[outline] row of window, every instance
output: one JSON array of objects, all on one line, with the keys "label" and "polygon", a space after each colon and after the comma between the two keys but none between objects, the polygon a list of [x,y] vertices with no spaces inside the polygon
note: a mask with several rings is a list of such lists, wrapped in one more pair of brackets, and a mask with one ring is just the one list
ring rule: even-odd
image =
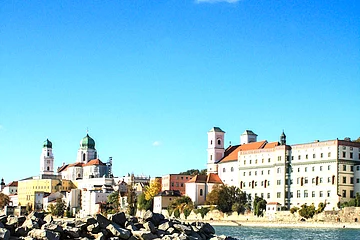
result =
[{"label": "row of window", "polygon": [[[301,190],[297,190],[297,194],[296,197],[299,198],[308,198],[309,196],[309,191],[307,190],[303,190],[303,196],[301,196]],[[316,196],[316,191],[312,191],[311,193],[311,197],[313,198],[318,197],[324,197],[324,191],[320,191],[318,192],[318,196]],[[329,197],[331,196],[331,192],[329,189],[326,193],[326,196]],[[291,191],[290,193],[290,198],[294,197],[293,196],[293,194]]]},{"label": "row of window", "polygon": [[[313,160],[314,159],[316,158],[316,154],[314,152],[312,155]],[[322,153],[320,153],[320,158],[324,158],[324,154]],[[305,157],[305,159],[309,159],[309,154],[306,154]],[[301,160],[301,156],[303,155],[298,155],[297,158],[298,160]],[[331,156],[331,152],[328,152],[327,156],[330,158]],[[296,157],[294,156],[291,157],[292,160],[296,159]]]},{"label": "row of window", "polygon": [[[297,180],[297,184],[302,186],[309,183],[309,178],[307,177],[298,177]],[[318,176],[314,178],[313,177],[311,183],[317,185],[321,183],[323,183],[323,177],[318,177]],[[333,175],[332,177],[328,177],[327,179],[327,183],[332,183],[334,186],[335,182],[335,176]],[[291,178],[290,183],[291,184],[293,184],[293,180]]]}]

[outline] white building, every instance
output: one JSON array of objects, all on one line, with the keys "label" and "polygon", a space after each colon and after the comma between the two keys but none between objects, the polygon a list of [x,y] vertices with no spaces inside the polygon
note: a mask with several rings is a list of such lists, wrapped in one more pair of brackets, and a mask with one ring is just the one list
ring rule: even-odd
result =
[{"label": "white building", "polygon": [[153,204],[153,212],[158,213],[162,213],[162,211],[165,211],[171,202],[175,199],[181,197],[181,195],[180,191],[176,190],[166,190],[164,191],[163,191],[154,197]]},{"label": "white building", "polygon": [[44,143],[43,146],[40,158],[40,174],[50,175],[54,174],[54,168],[53,170],[54,162],[54,157],[52,151],[52,142],[47,139]]},{"label": "white building", "polygon": [[[360,190],[360,143],[342,140],[317,141],[303,144],[287,145],[285,132],[281,134],[279,142],[256,141],[257,135],[247,129],[241,136],[241,144],[224,149],[223,157],[215,161],[209,161],[213,158],[208,153],[208,169],[216,169],[219,176],[225,184],[238,187],[253,197],[258,196],[263,198],[268,202],[276,202],[289,209],[294,206],[299,207],[304,204],[313,204],[317,207],[319,203],[326,203],[326,209],[336,209],[338,202],[350,201]],[[217,136],[208,133],[208,142],[213,143]],[[217,131],[223,142],[225,131]],[[215,147],[208,147],[208,152],[215,152]]]},{"label": "white building", "polygon": [[206,197],[212,190],[214,186],[218,185],[222,185],[223,183],[217,174],[214,173],[210,173],[206,175],[197,175],[195,176],[185,184],[185,194],[191,198],[194,205],[202,205],[205,203]]},{"label": "white building", "polygon": [[106,203],[107,199],[107,198],[112,192],[104,190],[84,190],[86,189],[82,190],[81,205],[81,209],[79,213],[79,217],[81,218],[89,216],[93,216],[95,214],[99,213],[100,209],[99,210],[99,205],[102,203]]},{"label": "white building", "polygon": [[13,181],[11,182],[3,187],[2,192],[3,193],[7,195],[16,195],[17,193],[18,186],[18,182],[17,181]]}]

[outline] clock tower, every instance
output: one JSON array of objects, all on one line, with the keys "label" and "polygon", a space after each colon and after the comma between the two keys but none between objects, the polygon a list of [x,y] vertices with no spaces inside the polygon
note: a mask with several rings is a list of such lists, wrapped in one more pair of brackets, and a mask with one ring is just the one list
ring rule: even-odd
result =
[{"label": "clock tower", "polygon": [[207,150],[208,154],[207,167],[207,173],[217,173],[217,166],[216,162],[225,156],[224,155],[225,150],[224,147],[224,138],[225,132],[223,131],[218,127],[213,127],[208,133],[208,146]]},{"label": "clock tower", "polygon": [[54,171],[53,169],[54,163],[54,157],[52,151],[52,142],[47,139],[43,144],[42,152],[40,158],[40,174],[42,174],[53,175]]}]

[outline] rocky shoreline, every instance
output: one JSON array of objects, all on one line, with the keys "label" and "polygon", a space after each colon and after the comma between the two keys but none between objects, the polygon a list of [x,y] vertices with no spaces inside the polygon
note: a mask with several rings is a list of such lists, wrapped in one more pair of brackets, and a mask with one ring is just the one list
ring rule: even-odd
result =
[{"label": "rocky shoreline", "polygon": [[106,217],[100,214],[94,216],[81,219],[65,220],[56,220],[50,215],[44,215],[43,213],[33,212],[26,217],[22,216],[17,217],[4,215],[0,217],[0,239],[8,240],[9,239],[24,239],[28,240],[35,239],[47,239],[51,240],[70,239],[77,239],[81,240],[92,239],[103,240],[107,239],[116,240],[146,240],[157,239],[170,240],[174,239],[179,240],[231,240],[235,238],[224,236],[217,236],[214,229],[209,223],[201,222],[189,222],[185,223],[175,219],[166,219],[163,215],[147,211],[144,215],[142,219],[130,216],[126,216],[125,213],[121,212]]}]

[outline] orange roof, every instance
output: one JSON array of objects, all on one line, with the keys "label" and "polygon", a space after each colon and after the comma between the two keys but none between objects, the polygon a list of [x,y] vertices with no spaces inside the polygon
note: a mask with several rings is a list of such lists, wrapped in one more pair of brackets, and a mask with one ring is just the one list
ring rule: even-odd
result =
[{"label": "orange roof", "polygon": [[264,149],[273,148],[277,146],[279,146],[279,142],[269,142],[271,143],[267,143],[264,148]]},{"label": "orange roof", "polygon": [[84,164],[83,163],[83,167],[87,166],[98,165],[106,165],[99,159],[93,159],[92,161],[91,159],[88,163]]},{"label": "orange roof", "polygon": [[226,153],[226,151],[225,152],[224,156],[226,156],[217,162],[221,163],[233,161],[237,161],[238,159],[238,152],[240,151],[244,151],[260,149],[264,147],[267,142],[266,140],[263,141],[257,142],[253,142],[246,144],[235,146],[231,148],[227,148],[226,150],[232,152]]},{"label": "orange roof", "polygon": [[267,203],[267,205],[282,205],[280,203],[276,202],[271,202]]},{"label": "orange roof", "polygon": [[214,173],[210,173],[207,175],[197,175],[193,177],[193,178],[188,181],[188,183],[212,183],[223,184],[223,183],[218,175]]},{"label": "orange roof", "polygon": [[11,182],[4,187],[18,187],[18,181],[13,181]]}]

